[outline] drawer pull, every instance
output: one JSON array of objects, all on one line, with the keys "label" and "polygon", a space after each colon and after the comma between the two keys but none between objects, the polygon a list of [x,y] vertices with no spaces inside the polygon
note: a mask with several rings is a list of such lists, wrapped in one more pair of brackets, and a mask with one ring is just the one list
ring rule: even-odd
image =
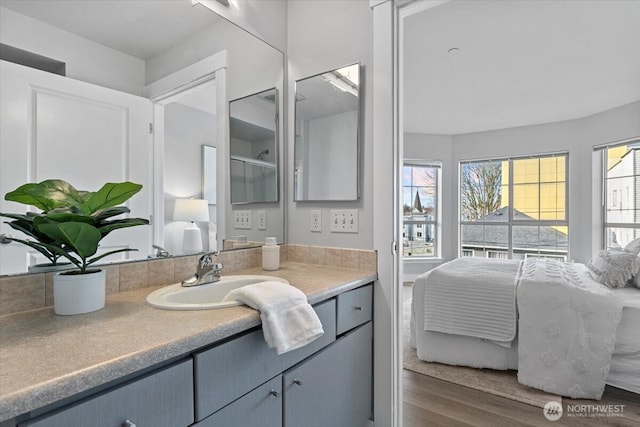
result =
[{"label": "drawer pull", "polygon": [[132,422],[129,420],[125,420],[123,424],[122,423],[122,427],[136,427],[136,424]]},{"label": "drawer pull", "polygon": [[357,311],[361,311],[364,309],[360,306],[356,306],[353,308]]},{"label": "drawer pull", "polygon": [[277,391],[272,389],[269,394],[275,397],[278,397],[280,393]]},{"label": "drawer pull", "polygon": [[295,384],[299,386],[303,385],[302,384],[302,381],[298,379],[294,379],[293,382]]}]

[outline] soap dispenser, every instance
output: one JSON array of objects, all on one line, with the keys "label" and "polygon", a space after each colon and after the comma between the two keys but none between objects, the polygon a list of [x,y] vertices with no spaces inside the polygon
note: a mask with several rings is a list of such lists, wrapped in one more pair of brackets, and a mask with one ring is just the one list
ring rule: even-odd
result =
[{"label": "soap dispenser", "polygon": [[271,271],[279,269],[280,259],[280,248],[277,243],[277,239],[274,237],[267,237],[265,240],[265,244],[262,248],[262,269],[266,271]]}]

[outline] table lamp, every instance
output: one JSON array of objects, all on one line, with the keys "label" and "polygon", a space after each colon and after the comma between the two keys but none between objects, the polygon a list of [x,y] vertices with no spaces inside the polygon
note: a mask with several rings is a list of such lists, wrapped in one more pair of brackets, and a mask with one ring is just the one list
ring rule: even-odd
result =
[{"label": "table lamp", "polygon": [[203,251],[201,231],[194,222],[209,222],[209,212],[207,200],[201,199],[176,199],[175,204],[173,217],[174,221],[187,221],[191,223],[184,229],[183,237],[182,248],[184,254],[192,254],[199,253]]}]

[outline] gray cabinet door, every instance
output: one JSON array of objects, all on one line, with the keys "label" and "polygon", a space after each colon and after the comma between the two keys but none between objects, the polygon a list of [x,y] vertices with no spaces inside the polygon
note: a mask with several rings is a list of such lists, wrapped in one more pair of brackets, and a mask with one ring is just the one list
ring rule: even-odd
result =
[{"label": "gray cabinet door", "polygon": [[122,427],[127,419],[138,427],[186,427],[194,422],[193,399],[193,367],[192,358],[175,365],[161,370],[122,386],[116,388],[60,411],[20,425],[34,427]]},{"label": "gray cabinet door", "polygon": [[372,324],[370,322],[345,335],[328,347],[299,365],[283,373],[284,405],[284,427],[361,427],[370,418],[372,407]]},{"label": "gray cabinet door", "polygon": [[248,427],[282,427],[282,377],[279,375],[266,383],[205,419],[194,426],[201,427],[233,427],[237,426]]},{"label": "gray cabinet door", "polygon": [[311,355],[335,340],[336,320],[335,302],[333,299],[313,306],[322,323],[325,332],[323,336],[303,347],[278,356],[275,350],[267,347],[262,330],[252,332],[207,350],[195,354],[195,387],[196,399],[195,403],[196,421],[202,420],[250,391],[261,384]]}]

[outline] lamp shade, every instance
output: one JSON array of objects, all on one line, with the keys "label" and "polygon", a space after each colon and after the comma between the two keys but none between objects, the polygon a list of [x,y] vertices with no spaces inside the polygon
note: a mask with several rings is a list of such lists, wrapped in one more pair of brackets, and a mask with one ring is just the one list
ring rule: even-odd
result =
[{"label": "lamp shade", "polygon": [[209,212],[207,200],[201,199],[176,199],[175,203],[173,219],[177,221],[206,222],[209,222]]}]

